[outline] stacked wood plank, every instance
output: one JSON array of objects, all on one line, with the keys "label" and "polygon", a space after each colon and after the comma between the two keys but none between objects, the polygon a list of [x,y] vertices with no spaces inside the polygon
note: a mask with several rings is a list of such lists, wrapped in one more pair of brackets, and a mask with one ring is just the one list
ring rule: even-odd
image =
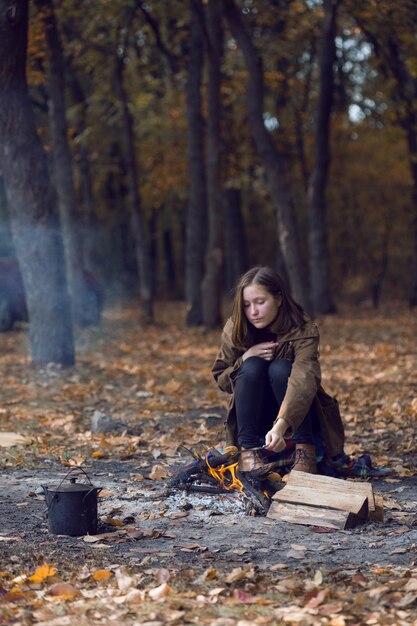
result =
[{"label": "stacked wood plank", "polygon": [[381,497],[374,494],[371,483],[340,479],[296,471],[291,472],[284,487],[273,496],[273,500],[266,517],[292,523],[339,529],[349,529],[369,519],[378,520],[382,519],[383,506]]}]

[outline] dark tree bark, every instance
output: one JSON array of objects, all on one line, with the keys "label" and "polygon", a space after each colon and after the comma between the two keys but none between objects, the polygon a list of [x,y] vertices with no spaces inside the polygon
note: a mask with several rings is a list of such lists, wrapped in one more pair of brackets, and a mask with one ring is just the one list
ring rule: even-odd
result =
[{"label": "dark tree bark", "polygon": [[0,256],[13,256],[13,244],[10,226],[9,210],[8,209],[3,177],[0,172]]},{"label": "dark tree bark", "polygon": [[226,203],[225,212],[225,252],[226,286],[228,290],[232,290],[238,279],[248,268],[246,236],[242,212],[240,189],[234,188],[227,188],[225,196]]},{"label": "dark tree bark", "polygon": [[338,0],[323,0],[324,15],[319,56],[319,91],[316,115],[314,155],[314,163],[308,184],[307,197],[309,221],[309,244],[310,288],[311,302],[314,313],[335,313],[335,307],[332,299],[329,272],[329,258],[327,240],[326,197],[326,191],[330,158],[330,134],[334,79],[333,74],[333,67],[335,59],[335,53],[336,19]]},{"label": "dark tree bark", "polygon": [[140,296],[146,321],[149,324],[153,319],[153,300],[151,266],[149,242],[145,232],[145,225],[139,188],[139,182],[137,156],[135,144],[134,120],[129,108],[127,95],[124,83],[125,51],[125,44],[121,44],[120,51],[116,59],[115,72],[116,91],[121,105],[126,170],[131,208],[132,227],[134,238],[139,280]]},{"label": "dark tree bark", "polygon": [[[125,295],[122,283],[121,276],[125,275],[129,285],[132,280],[137,284],[137,266],[135,257],[132,253],[132,243],[130,233],[130,217],[127,202],[127,193],[125,177],[125,168],[123,160],[123,149],[119,141],[113,141],[110,146],[105,157],[112,163],[112,167],[106,171],[102,193],[106,209],[110,217],[110,223],[103,248],[107,251],[111,247],[111,259],[107,253],[102,261],[102,269],[108,278],[109,286],[111,286],[111,298],[116,297],[120,294]],[[111,246],[107,237],[111,238]]]},{"label": "dark tree bark", "polygon": [[65,65],[62,46],[52,3],[48,0],[36,0],[44,24],[47,58],[47,75],[48,111],[52,142],[53,163],[63,236],[67,276],[71,301],[73,321],[81,325],[86,325],[97,323],[100,318],[100,309],[99,304],[88,288],[84,275],[83,250],[83,227],[77,205],[74,183],[71,151],[68,142],[68,130],[66,118],[65,85]]},{"label": "dark tree bark", "polygon": [[185,292],[187,304],[187,314],[186,321],[188,326],[201,325],[203,320],[202,311],[201,285],[204,273],[205,238],[207,209],[204,152],[204,124],[202,114],[201,89],[202,75],[204,63],[203,30],[203,8],[201,0],[191,0],[190,4],[191,10],[190,55],[187,73],[186,100],[188,135],[188,161],[190,184],[186,231],[185,268]]},{"label": "dark tree bark", "polygon": [[291,290],[290,282],[288,277],[286,265],[283,256],[280,246],[276,244],[275,253],[275,267],[277,272],[280,276],[287,290]]},{"label": "dark tree bark", "polygon": [[176,264],[171,229],[165,228],[162,234],[162,244],[165,263],[165,272],[167,289],[168,295],[176,300],[179,296],[177,282]]},{"label": "dark tree bark", "polygon": [[[417,307],[417,114],[413,115],[414,121],[414,126],[408,125],[407,138],[409,153],[409,165],[412,176],[412,197],[413,217],[412,221],[413,237],[413,266],[411,274],[411,285],[409,303],[411,307]],[[417,96],[417,80],[416,83],[416,98]]]},{"label": "dark tree bark", "polygon": [[297,157],[300,165],[301,174],[305,189],[307,192],[309,180],[309,172],[305,145],[304,128],[304,119],[307,113],[311,94],[311,88],[313,69],[315,62],[316,52],[315,43],[312,43],[309,53],[309,60],[305,77],[301,102],[299,107],[294,110],[295,125],[294,129],[295,137],[295,144]]},{"label": "dark tree bark", "polygon": [[382,233],[380,251],[380,257],[377,262],[378,266],[374,273],[371,284],[371,294],[373,306],[376,309],[380,306],[382,288],[388,267],[389,261],[389,250],[390,234],[392,229],[392,225],[390,217],[390,213],[387,214],[384,225],[384,229]]},{"label": "dark tree bark", "polygon": [[158,294],[159,282],[158,280],[159,274],[158,241],[157,233],[158,231],[158,214],[154,207],[153,209],[148,222],[149,226],[149,251],[150,269],[150,273],[152,280],[151,289],[153,294]]},{"label": "dark tree bark", "polygon": [[395,40],[390,38],[388,43],[386,59],[391,73],[395,80],[396,86],[394,99],[399,103],[396,111],[398,122],[405,132],[407,142],[409,167],[412,179],[412,206],[413,214],[412,223],[413,245],[413,263],[410,275],[411,283],[409,301],[410,307],[417,307],[417,103],[417,79],[410,71],[401,55],[399,48]]},{"label": "dark tree bark", "polygon": [[[410,307],[417,307],[417,103],[417,79],[410,69],[401,47],[401,38],[394,32],[391,24],[386,24],[386,28],[374,33],[374,24],[360,19],[355,14],[355,18],[372,45],[379,62],[382,73],[394,83],[392,98],[395,104],[394,110],[399,125],[404,131],[407,143],[409,167],[412,179],[412,211],[413,261],[410,276],[411,281],[409,301]],[[413,32],[410,37],[414,35],[417,24],[415,9],[412,9],[410,25]]]},{"label": "dark tree bark", "polygon": [[302,263],[299,247],[295,214],[286,180],[286,174],[283,160],[276,150],[271,136],[264,124],[263,109],[264,80],[261,60],[243,22],[234,0],[224,0],[223,4],[225,13],[233,36],[238,42],[243,54],[248,71],[247,93],[248,109],[254,139],[266,173],[272,199],[276,209],[279,245],[284,258],[293,297],[309,312],[310,306],[308,287],[308,274]]},{"label": "dark tree bark", "polygon": [[207,8],[207,48],[208,70],[207,103],[207,184],[208,206],[208,241],[205,266],[205,273],[202,287],[203,305],[203,322],[206,327],[213,328],[222,324],[221,302],[222,298],[222,283],[224,252],[223,229],[223,218],[221,168],[221,65],[223,42],[221,0],[209,0]]},{"label": "dark tree bark", "polygon": [[[97,217],[96,215],[92,183],[90,161],[88,151],[82,138],[77,144],[75,151],[75,163],[78,173],[80,202],[84,209],[82,221],[83,227],[83,234],[82,238],[84,269],[96,275],[96,269],[95,252],[97,240]],[[67,74],[67,78],[72,97],[72,101],[77,107],[78,113],[74,122],[75,127],[78,138],[82,135],[86,127],[86,99],[80,82],[71,67]]]},{"label": "dark tree bark", "polygon": [[26,63],[28,16],[28,0],[16,0],[12,3],[0,0],[0,166],[3,173],[14,241],[25,287],[30,323],[29,332],[32,362],[38,364],[52,362],[71,366],[74,362],[74,352],[71,321],[70,305],[66,284],[63,247],[58,214],[53,203],[45,153],[38,137],[28,96],[25,67]]}]

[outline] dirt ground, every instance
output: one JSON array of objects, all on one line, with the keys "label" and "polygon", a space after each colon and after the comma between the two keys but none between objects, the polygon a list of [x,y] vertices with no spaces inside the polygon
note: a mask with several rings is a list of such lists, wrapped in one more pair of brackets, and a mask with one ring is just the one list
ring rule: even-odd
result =
[{"label": "dirt ground", "polygon": [[[26,329],[0,337],[2,392],[0,410],[1,430],[23,434],[27,444],[0,449],[0,601],[0,624],[58,626],[123,623],[127,626],[199,625],[214,626],[294,624],[304,626],[417,625],[417,459],[415,429],[417,410],[415,337],[417,320],[407,312],[387,315],[352,314],[321,320],[323,373],[327,389],[339,398],[346,429],[348,454],[370,453],[378,467],[390,465],[393,475],[371,480],[375,493],[384,496],[384,521],[365,523],[352,529],[318,533],[318,528],[280,522],[264,517],[246,515],[245,502],[239,494],[211,495],[169,490],[170,475],[191,459],[180,452],[180,444],[214,446],[221,440],[225,399],[210,379],[210,366],[218,346],[219,334],[184,328],[168,307],[162,324],[143,330],[134,311],[109,312],[100,328],[82,331],[78,337],[78,363],[72,371],[53,367],[34,369],[29,365]],[[83,466],[95,486],[102,488],[98,500],[99,532],[94,537],[57,536],[48,531],[47,508],[42,486],[58,485],[73,466]],[[97,409],[122,422],[127,431],[95,435],[91,430],[92,419]],[[36,574],[45,563],[53,570]]]},{"label": "dirt ground", "polygon": [[[314,527],[285,523],[259,516],[247,515],[240,494],[206,495],[168,489],[169,479],[152,480],[149,475],[156,463],[155,459],[96,460],[88,464],[87,471],[93,484],[103,489],[98,499],[99,533],[105,533],[103,542],[87,543],[80,537],[57,536],[48,532],[47,511],[42,485],[57,486],[70,470],[45,458],[43,466],[3,471],[0,475],[1,500],[0,515],[2,520],[1,569],[10,569],[18,573],[21,562],[37,564],[43,559],[71,568],[81,561],[96,564],[140,564],[146,556],[147,563],[165,567],[192,567],[202,571],[209,565],[235,567],[250,562],[266,569],[278,563],[292,569],[363,569],[396,565],[409,568],[417,566],[417,477],[373,479],[374,492],[384,496],[384,521],[368,522],[350,530],[317,533]],[[175,472],[185,460],[174,456],[170,458],[157,457],[158,466],[163,462]],[[137,538],[126,538],[126,528],[134,527],[145,533]],[[109,521],[123,526],[113,526]]]}]

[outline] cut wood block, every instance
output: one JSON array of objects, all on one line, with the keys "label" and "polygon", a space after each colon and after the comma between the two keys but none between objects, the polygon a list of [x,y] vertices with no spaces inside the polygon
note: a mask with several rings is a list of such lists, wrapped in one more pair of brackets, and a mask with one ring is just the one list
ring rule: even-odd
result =
[{"label": "cut wood block", "polygon": [[383,521],[384,519],[383,496],[379,494],[375,494],[375,508],[374,510],[369,512],[369,519],[372,521]]},{"label": "cut wood block", "polygon": [[[333,489],[326,485],[321,484],[320,482],[314,485],[310,483],[302,486],[289,480],[284,488],[274,494],[273,500],[277,501],[328,509],[333,509],[352,513],[364,519],[368,517],[368,498],[365,494],[350,492],[345,492],[341,489]],[[311,476],[309,473],[304,475]]]},{"label": "cut wood block", "polygon": [[368,499],[368,512],[375,511],[375,498],[372,483],[363,481],[358,482],[320,475],[308,474],[304,472],[297,472],[290,472],[287,482],[288,485],[329,489],[332,493],[339,492],[346,494],[356,494],[365,495]]},{"label": "cut wood block", "polygon": [[2,431],[0,434],[0,447],[12,447],[17,445],[21,445],[29,443],[27,439],[23,436],[18,433],[6,431],[8,432]]},{"label": "cut wood block", "polygon": [[313,526],[316,526],[341,530],[355,527],[360,521],[358,516],[348,511],[343,511],[312,506],[275,501],[273,501],[267,514],[268,518],[279,520],[290,523]]}]

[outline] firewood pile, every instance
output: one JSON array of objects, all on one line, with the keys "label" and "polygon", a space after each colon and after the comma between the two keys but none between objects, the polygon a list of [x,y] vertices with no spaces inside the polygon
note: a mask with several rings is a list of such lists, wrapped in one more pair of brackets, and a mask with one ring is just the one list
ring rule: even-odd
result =
[{"label": "firewood pile", "polygon": [[274,495],[267,516],[272,519],[293,523],[337,529],[349,529],[367,521],[383,521],[383,501],[381,496],[374,493],[372,484],[368,482],[345,480],[326,476],[309,474],[299,471],[290,473],[283,489]]}]

